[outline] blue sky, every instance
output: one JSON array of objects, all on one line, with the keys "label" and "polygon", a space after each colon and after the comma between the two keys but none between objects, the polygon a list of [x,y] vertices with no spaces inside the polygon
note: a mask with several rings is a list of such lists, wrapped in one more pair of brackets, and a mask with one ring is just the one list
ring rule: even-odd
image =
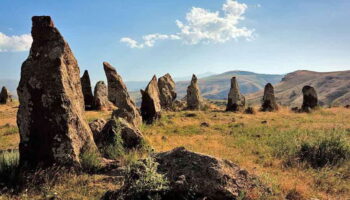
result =
[{"label": "blue sky", "polygon": [[[108,0],[101,1],[87,0],[0,0],[0,79],[18,79],[21,65],[28,55],[28,42],[31,26],[31,16],[36,15],[51,15],[58,28],[71,47],[79,63],[81,73],[87,68],[93,81],[105,79],[102,65],[103,61],[109,61],[126,80],[150,80],[153,74],[161,75],[168,72],[177,77],[187,76],[193,73],[213,72],[217,73],[233,70],[243,70],[264,73],[280,74],[302,69],[318,71],[350,70],[350,0],[295,0],[291,1],[281,0],[238,0],[236,4],[232,4],[233,0]],[[142,37],[151,35],[145,42]],[[138,43],[132,45],[130,41]]]}]

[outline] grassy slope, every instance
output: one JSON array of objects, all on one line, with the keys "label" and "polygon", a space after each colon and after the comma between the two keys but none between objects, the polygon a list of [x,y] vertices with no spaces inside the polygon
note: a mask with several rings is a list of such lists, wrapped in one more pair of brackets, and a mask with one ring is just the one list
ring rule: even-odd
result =
[{"label": "grassy slope", "polygon": [[[323,109],[311,114],[296,114],[283,109],[276,113],[258,113],[254,115],[250,115],[217,111],[211,111],[195,112],[197,117],[186,117],[187,111],[174,113],[170,112],[164,113],[162,119],[152,126],[143,126],[142,130],[150,144],[158,151],[166,151],[178,146],[184,146],[189,149],[231,160],[252,173],[260,176],[262,180],[270,186],[276,195],[276,199],[281,199],[285,194],[294,189],[306,197],[316,197],[320,199],[346,199],[350,194],[350,163],[346,163],[339,167],[317,170],[301,166],[295,166],[289,167],[284,164],[285,159],[301,141],[310,141],[331,135],[343,137],[350,145],[350,109],[336,108]],[[15,198],[30,199],[39,199],[48,194],[56,193],[65,199],[97,199],[107,190],[120,187],[113,178],[107,175],[94,175],[83,174],[79,175],[65,175],[55,185],[42,189],[39,193],[28,194],[24,193],[20,194]],[[0,149],[16,148],[19,140],[15,125],[16,105],[6,106],[0,105]],[[86,117],[88,121],[101,117],[108,118],[111,113],[105,112],[87,112]],[[203,122],[207,122],[211,125],[205,128],[199,125]],[[15,197],[0,196],[0,199],[12,199]],[[263,120],[268,122],[262,125]],[[4,124],[10,123],[9,127]]]}]

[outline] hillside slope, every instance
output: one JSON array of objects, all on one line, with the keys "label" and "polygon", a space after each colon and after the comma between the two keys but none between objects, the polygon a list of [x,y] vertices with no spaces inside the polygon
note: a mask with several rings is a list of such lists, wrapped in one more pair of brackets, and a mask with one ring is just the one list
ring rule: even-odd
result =
[{"label": "hillside slope", "polygon": [[[209,99],[226,99],[230,88],[230,79],[234,76],[236,76],[240,87],[241,92],[244,94],[253,93],[258,91],[264,88],[265,84],[269,82],[273,84],[280,82],[283,76],[284,75],[280,75],[260,74],[251,72],[243,71],[229,71],[224,73],[207,77],[202,79],[200,78],[198,83],[201,90],[202,96]],[[189,81],[181,81],[176,83],[176,88],[179,98],[185,97],[187,88]]]},{"label": "hillside slope", "polygon": [[[319,97],[320,105],[343,105],[350,104],[350,71],[324,72],[317,72],[304,70],[300,70],[288,74],[283,78],[281,82],[275,85],[275,93],[277,100],[281,105],[296,106],[300,106],[302,102],[302,91],[303,86],[308,85],[315,87]],[[263,90],[258,92],[247,96],[248,100],[251,104],[259,103],[263,94]]]}]

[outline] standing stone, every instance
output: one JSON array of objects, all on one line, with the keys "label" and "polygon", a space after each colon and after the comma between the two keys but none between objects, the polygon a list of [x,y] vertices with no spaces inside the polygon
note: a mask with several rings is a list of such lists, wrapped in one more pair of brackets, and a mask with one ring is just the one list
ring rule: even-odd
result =
[{"label": "standing stone", "polygon": [[7,104],[7,103],[12,101],[12,97],[10,93],[7,89],[6,87],[2,87],[2,89],[0,93],[0,104]]},{"label": "standing stone", "polygon": [[172,109],[173,103],[176,98],[177,95],[175,91],[175,83],[169,73],[166,74],[158,79],[158,86],[160,94],[160,101],[162,109],[164,109],[168,110]]},{"label": "standing stone", "polygon": [[232,77],[231,82],[231,87],[228,96],[228,101],[226,109],[226,111],[234,111],[234,112],[243,110],[245,106],[245,97],[242,95],[241,95],[239,87],[237,82],[236,77]]},{"label": "standing stone", "polygon": [[199,110],[201,107],[202,102],[202,98],[200,92],[200,90],[198,86],[198,81],[197,77],[193,74],[191,82],[187,89],[187,97],[186,95],[187,103],[187,108],[191,110]]},{"label": "standing stone", "polygon": [[97,149],[93,139],[92,133],[83,116],[84,108],[84,103],[79,74],[80,74],[78,64],[69,46],[60,33],[49,16],[34,16],[32,19],[32,32],[33,42],[31,47],[29,56],[22,65],[20,82],[17,90],[20,104],[17,116],[17,123],[19,128],[20,138],[19,150],[20,154],[20,165],[25,167],[48,166],[55,164],[73,165],[80,164],[79,154],[85,151],[96,151]]},{"label": "standing stone", "polygon": [[111,102],[108,100],[107,87],[104,82],[105,81],[100,81],[96,83],[94,91],[94,99],[93,106],[94,104],[94,109],[99,110],[109,110],[113,107]]},{"label": "standing stone", "polygon": [[82,92],[83,92],[85,107],[86,110],[91,110],[93,107],[93,97],[91,85],[89,74],[87,70],[85,70],[83,76],[81,78]]},{"label": "standing stone", "polygon": [[318,99],[316,91],[313,87],[306,85],[308,86],[304,86],[302,90],[303,94],[303,101],[302,108],[301,110],[305,112],[309,112],[312,108],[313,109],[318,106]]},{"label": "standing stone", "polygon": [[267,83],[264,89],[264,92],[263,101],[261,109],[263,111],[273,111],[278,110],[278,105],[277,105],[274,93],[274,89],[271,83]]},{"label": "standing stone", "polygon": [[149,124],[153,123],[153,121],[160,118],[161,116],[161,108],[159,96],[159,92],[156,75],[155,77],[155,74],[152,79],[147,86],[145,90],[146,91],[141,90],[142,99],[141,108],[141,112],[142,118],[145,123]]},{"label": "standing stone", "polygon": [[115,68],[111,66],[108,62],[103,62],[104,69],[108,82],[108,98],[114,105],[118,107],[113,113],[112,117],[119,117],[123,118],[128,122],[137,127],[141,125],[142,121],[140,114],[136,107],[135,103],[133,101],[130,97],[125,84],[124,83],[121,76],[117,73]]}]

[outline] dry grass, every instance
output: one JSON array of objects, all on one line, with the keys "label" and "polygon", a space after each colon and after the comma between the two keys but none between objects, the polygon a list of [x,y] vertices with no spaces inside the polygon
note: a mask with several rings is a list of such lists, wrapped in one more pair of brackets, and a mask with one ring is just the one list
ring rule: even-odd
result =
[{"label": "dry grass", "polygon": [[[328,167],[320,169],[313,169],[304,165],[286,165],[287,158],[302,141],[312,141],[316,139],[331,136],[341,137],[350,145],[350,109],[338,108],[321,109],[309,114],[304,113],[298,114],[291,112],[286,107],[277,112],[271,113],[258,113],[253,115],[238,113],[230,113],[218,111],[197,111],[169,112],[163,113],[162,119],[153,125],[148,126],[144,125],[142,130],[151,146],[157,151],[166,151],[179,146],[184,146],[191,150],[208,154],[233,161],[254,174],[258,175],[262,181],[269,185],[273,190],[275,199],[283,199],[287,193],[294,190],[307,198],[330,199],[347,199],[350,195],[350,163],[348,162],[336,167]],[[119,187],[111,178],[105,175],[93,175],[83,174],[65,179],[51,187],[49,194],[56,193],[65,199],[96,199],[107,190]],[[0,105],[0,150],[17,148],[19,139],[15,129],[16,105],[7,106]],[[110,112],[100,112],[88,111],[85,118],[89,121],[99,118],[110,118]],[[36,194],[24,194],[19,195],[29,195],[30,198],[19,196],[15,198],[28,199],[42,199],[44,193]],[[0,199],[13,199],[14,197],[0,196]],[[209,126],[201,126],[201,122],[207,122]],[[194,113],[195,117],[188,117],[188,113]],[[11,126],[4,127],[7,123]]]}]

